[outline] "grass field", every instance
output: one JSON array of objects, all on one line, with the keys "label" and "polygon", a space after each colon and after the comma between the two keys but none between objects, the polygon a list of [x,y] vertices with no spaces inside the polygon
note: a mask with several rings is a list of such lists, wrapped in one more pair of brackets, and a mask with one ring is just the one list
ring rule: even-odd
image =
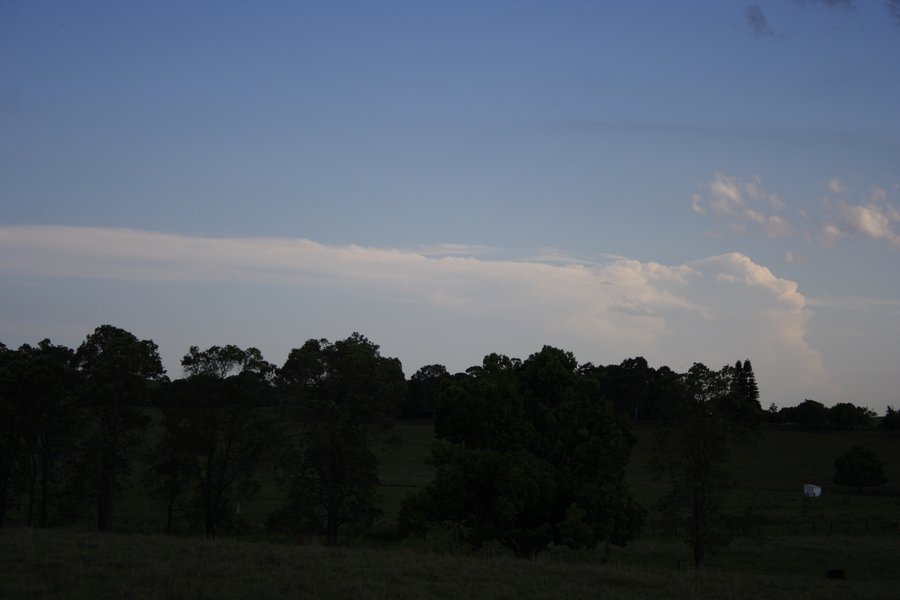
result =
[{"label": "grass field", "polygon": [[[746,520],[751,528],[750,534],[864,534],[884,532],[900,533],[900,437],[890,436],[879,430],[837,431],[801,431],[763,428],[758,434],[732,446],[728,466],[734,478],[734,487],[729,493],[725,507],[727,511]],[[866,446],[873,450],[885,466],[889,484],[860,496],[855,490],[833,484],[835,458],[854,445]],[[655,481],[649,467],[653,448],[653,428],[640,427],[635,430],[637,440],[627,474],[629,486],[643,505],[652,508],[664,492],[666,481]],[[804,483],[822,485],[823,496],[813,500],[803,500],[802,491]]]},{"label": "grass field", "polygon": [[[626,479],[638,500],[652,512],[641,538],[608,554],[553,548],[533,561],[514,560],[499,546],[489,546],[475,555],[446,536],[395,543],[357,540],[339,548],[327,548],[310,538],[301,544],[265,543],[264,517],[280,503],[280,490],[272,479],[265,480],[258,499],[241,510],[249,528],[242,537],[216,540],[143,534],[160,530],[163,512],[143,498],[139,488],[127,489],[116,519],[118,529],[131,534],[98,535],[80,528],[42,531],[14,527],[0,532],[0,598],[289,598],[455,598],[463,595],[475,598],[762,598],[899,598],[900,575],[900,439],[879,431],[813,432],[767,429],[733,448],[728,462],[736,480],[725,507],[745,524],[745,531],[720,552],[710,557],[702,574],[694,573],[683,536],[672,536],[653,509],[664,491],[666,482],[654,480],[649,466],[653,445],[653,429],[639,426]],[[384,516],[375,529],[390,530],[404,495],[429,483],[434,471],[426,462],[433,441],[430,421],[406,421],[373,437],[373,449],[380,457]],[[875,493],[864,495],[832,484],[834,458],[855,444],[871,447],[885,464],[889,483]],[[811,502],[802,500],[803,483],[822,484],[824,496]],[[829,569],[844,569],[847,581],[831,581],[824,576]]]},{"label": "grass field", "polygon": [[[831,544],[812,545],[780,540],[771,542],[780,552],[802,557],[807,569],[759,572],[758,561],[771,552],[771,547],[740,546],[734,550],[744,561],[745,568],[710,569],[700,574],[685,569],[637,559],[674,550],[659,543],[638,543],[618,560],[606,564],[551,552],[531,562],[500,556],[421,552],[405,548],[326,547],[318,545],[279,545],[222,539],[210,540],[171,537],[14,529],[0,532],[0,596],[7,598],[97,599],[296,598],[348,599],[379,598],[487,598],[498,599],[539,598],[670,599],[693,598],[769,599],[788,598],[841,598],[896,599],[900,576],[898,569],[873,572],[878,567],[889,566],[897,555],[873,537],[860,540],[833,539]],[[839,560],[844,565],[852,546],[867,556],[884,556],[880,564],[861,571],[847,565],[847,581],[831,581],[823,576],[824,570]],[[779,556],[773,556],[766,562],[777,565]]]},{"label": "grass field", "polygon": [[[766,428],[731,447],[728,467],[736,480],[726,502],[727,511],[754,524],[752,534],[780,535],[795,534],[861,534],[895,532],[900,534],[900,437],[887,435],[880,430],[834,431],[802,431]],[[426,464],[434,436],[430,421],[406,421],[398,424],[392,432],[375,444],[381,461],[382,496],[385,519],[393,519],[405,494],[427,484],[433,476],[433,468]],[[888,480],[887,485],[860,496],[855,490],[832,484],[835,459],[855,444],[871,448],[884,464]],[[634,430],[636,441],[626,475],[629,487],[639,502],[651,510],[651,521],[655,516],[653,509],[665,492],[666,482],[655,478],[650,468],[654,442],[654,429],[650,426],[640,426]],[[823,497],[804,501],[802,491],[804,483],[822,485]]]}]

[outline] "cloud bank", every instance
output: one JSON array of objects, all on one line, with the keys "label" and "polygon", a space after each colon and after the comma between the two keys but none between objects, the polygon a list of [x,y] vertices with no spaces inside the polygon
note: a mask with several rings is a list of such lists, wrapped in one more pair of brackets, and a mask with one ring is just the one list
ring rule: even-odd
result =
[{"label": "cloud bank", "polygon": [[[818,353],[804,340],[809,311],[796,283],[778,277],[743,254],[731,253],[674,266],[613,256],[601,262],[578,261],[555,251],[545,257],[520,260],[490,259],[490,248],[451,245],[404,249],[325,245],[306,239],[252,238],[204,238],[122,229],[39,226],[0,227],[0,270],[5,277],[102,279],[162,286],[170,282],[187,282],[199,286],[218,283],[313,290],[318,289],[384,304],[399,324],[397,335],[408,341],[416,332],[401,332],[404,315],[423,310],[440,334],[440,322],[453,329],[442,334],[449,338],[469,329],[474,340],[489,330],[494,346],[471,348],[468,364],[478,363],[484,353],[503,350],[505,338],[519,340],[511,351],[523,357],[547,343],[573,350],[581,361],[614,362],[639,354],[656,364],[683,370],[696,360],[717,367],[749,356],[760,377],[765,402],[794,403],[805,397],[828,397],[835,392]],[[449,361],[435,345],[434,355],[419,358],[419,363]]]}]

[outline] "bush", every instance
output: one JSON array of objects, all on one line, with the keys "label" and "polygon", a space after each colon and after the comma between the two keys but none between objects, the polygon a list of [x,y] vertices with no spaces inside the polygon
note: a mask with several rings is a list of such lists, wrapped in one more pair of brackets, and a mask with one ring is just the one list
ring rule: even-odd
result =
[{"label": "bush", "polygon": [[859,446],[855,446],[835,460],[835,470],[834,483],[841,485],[856,487],[858,493],[862,493],[864,487],[871,487],[883,485],[887,481],[883,465],[877,458],[872,450]]}]

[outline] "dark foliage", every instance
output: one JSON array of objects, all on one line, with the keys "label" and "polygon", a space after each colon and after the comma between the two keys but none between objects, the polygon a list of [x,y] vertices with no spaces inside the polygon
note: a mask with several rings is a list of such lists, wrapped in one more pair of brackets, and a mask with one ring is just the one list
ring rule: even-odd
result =
[{"label": "dark foliage", "polygon": [[109,325],[103,325],[90,334],[77,350],[75,360],[83,381],[82,400],[90,425],[81,448],[83,482],[96,494],[97,524],[100,531],[112,530],[114,504],[123,480],[131,473],[133,458],[140,445],[140,431],[146,428],[149,420],[140,409],[148,400],[148,382],[161,379],[164,373],[155,343],[148,340],[139,340],[131,333]]},{"label": "dark foliage", "polygon": [[818,402],[807,399],[796,406],[782,408],[778,410],[770,407],[767,418],[770,422],[806,429],[833,429],[848,430],[871,427],[875,413],[867,408],[848,403],[839,403],[829,408]]},{"label": "dark foliage", "polygon": [[450,376],[444,365],[436,364],[424,366],[414,373],[409,380],[406,397],[400,408],[400,416],[406,418],[414,418],[433,417],[434,412],[441,386]]},{"label": "dark foliage", "polygon": [[655,468],[670,481],[670,490],[662,505],[675,523],[681,523],[688,532],[687,540],[692,549],[695,567],[702,568],[708,553],[728,542],[728,532],[723,522],[723,494],[732,484],[731,474],[725,469],[729,444],[758,423],[761,418],[758,396],[747,382],[748,369],[740,361],[733,367],[724,367],[719,371],[713,371],[701,364],[695,364],[670,391],[669,401],[662,425],[658,430]]},{"label": "dark foliage", "polygon": [[884,417],[881,422],[881,425],[884,429],[895,432],[900,431],[900,411],[894,409],[890,406],[888,406]]},{"label": "dark foliage", "polygon": [[835,469],[834,484],[856,487],[858,493],[862,494],[864,488],[884,485],[887,481],[883,465],[871,449],[856,445],[835,460]]},{"label": "dark foliage", "polygon": [[380,356],[379,347],[360,334],[355,333],[346,339],[331,343],[326,340],[309,340],[301,348],[292,350],[285,364],[279,371],[280,384],[287,399],[285,403],[303,434],[302,443],[284,455],[285,470],[289,473],[289,495],[285,506],[271,517],[270,526],[274,529],[325,533],[328,543],[336,543],[340,530],[359,531],[368,527],[380,512],[377,505],[377,460],[368,448],[368,428],[377,420],[396,413],[406,393],[406,383],[399,360]]},{"label": "dark foliage", "polygon": [[431,459],[437,469],[435,481],[422,493],[408,498],[401,515],[401,527],[421,531],[426,523],[452,523],[475,548],[491,539],[499,542],[521,557],[533,556],[554,542],[577,547],[593,547],[602,542],[623,544],[636,535],[644,514],[628,494],[624,484],[624,470],[633,441],[626,421],[617,416],[610,403],[600,396],[598,382],[578,373],[574,355],[548,346],[524,362],[495,354],[488,355],[479,369],[470,369],[467,375],[454,376],[442,388],[435,419],[436,442]]},{"label": "dark foliage", "polygon": [[874,412],[865,407],[856,406],[850,403],[838,403],[829,409],[829,421],[832,428],[845,430],[849,430],[861,428],[866,428],[871,426],[872,418],[876,414]]},{"label": "dark foliage", "polygon": [[[167,531],[172,531],[175,512],[186,512],[193,522],[201,522],[205,536],[212,537],[232,527],[241,502],[251,499],[259,487],[257,477],[278,441],[273,422],[266,414],[265,407],[272,404],[273,389],[266,377],[272,370],[265,361],[237,358],[225,368],[205,369],[186,369],[190,377],[172,383],[161,396],[159,407],[163,415],[163,431],[153,451],[145,481],[152,495],[167,507]],[[216,353],[216,346],[200,354]]]},{"label": "dark foliage", "polygon": [[792,424],[805,429],[822,429],[830,427],[828,409],[822,404],[813,400],[807,399],[796,406],[783,408],[779,412],[778,419],[780,423]]}]

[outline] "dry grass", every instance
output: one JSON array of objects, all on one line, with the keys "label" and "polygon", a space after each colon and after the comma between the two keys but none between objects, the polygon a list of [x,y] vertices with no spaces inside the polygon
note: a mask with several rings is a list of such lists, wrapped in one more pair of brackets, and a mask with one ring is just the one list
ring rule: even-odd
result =
[{"label": "dry grass", "polygon": [[[586,555],[548,554],[532,562],[497,556],[418,552],[407,549],[330,548],[317,545],[300,546],[140,535],[105,535],[75,532],[10,529],[0,533],[0,598],[92,599],[103,598],[153,599],[240,598],[461,598],[629,598],[679,599],[684,598],[822,598],[896,598],[897,573],[876,578],[847,569],[848,581],[830,581],[823,575],[830,565],[827,547],[808,546],[810,572],[747,573],[739,569],[711,569],[701,574],[668,566],[654,552],[667,556],[677,549],[650,542],[604,565],[585,561]],[[898,539],[871,538],[856,550],[860,555],[887,553],[886,562],[897,555]],[[748,547],[739,552],[757,567],[761,554],[771,553],[772,547],[754,550]],[[814,566],[816,553],[825,551],[821,566]],[[640,565],[642,554],[649,564]]]}]

